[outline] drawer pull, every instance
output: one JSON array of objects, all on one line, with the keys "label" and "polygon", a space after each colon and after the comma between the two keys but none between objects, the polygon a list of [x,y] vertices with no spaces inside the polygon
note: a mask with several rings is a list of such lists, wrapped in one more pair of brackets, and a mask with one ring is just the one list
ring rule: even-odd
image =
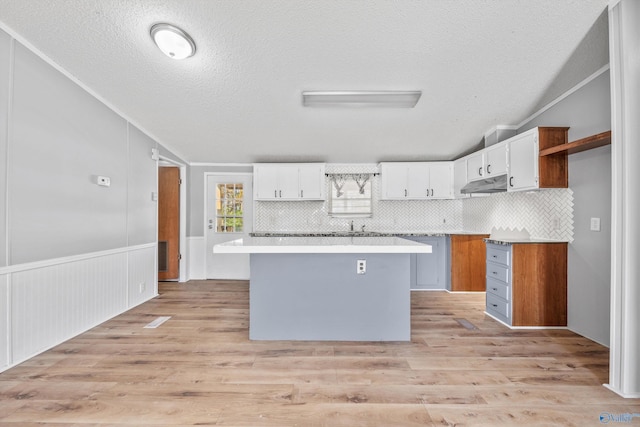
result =
[{"label": "drawer pull", "polygon": [[497,258],[497,255],[492,255],[492,258]]},{"label": "drawer pull", "polygon": [[497,308],[499,306],[496,304],[490,304],[495,308]]},{"label": "drawer pull", "polygon": [[497,288],[490,288],[494,291],[497,291]]},{"label": "drawer pull", "polygon": [[497,275],[498,273],[495,271],[492,272],[493,275]]}]

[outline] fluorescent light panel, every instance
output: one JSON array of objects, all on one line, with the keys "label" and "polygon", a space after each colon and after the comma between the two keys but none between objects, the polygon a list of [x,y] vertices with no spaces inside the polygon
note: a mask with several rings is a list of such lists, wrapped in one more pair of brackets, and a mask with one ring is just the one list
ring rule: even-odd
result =
[{"label": "fluorescent light panel", "polygon": [[306,91],[302,92],[303,102],[303,106],[312,107],[377,107],[400,108],[414,108],[421,96],[421,91]]}]

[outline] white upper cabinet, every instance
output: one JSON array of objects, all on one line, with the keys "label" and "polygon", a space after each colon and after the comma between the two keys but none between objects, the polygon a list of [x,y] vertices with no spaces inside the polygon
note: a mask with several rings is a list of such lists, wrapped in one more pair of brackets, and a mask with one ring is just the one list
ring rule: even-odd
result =
[{"label": "white upper cabinet", "polygon": [[286,200],[292,201],[303,200],[324,200],[325,176],[325,165],[320,163],[311,163],[307,164],[254,164],[254,199],[263,201]]},{"label": "white upper cabinet", "polygon": [[466,166],[466,171],[467,181],[469,182],[485,178],[484,177],[484,155],[483,151],[479,151],[473,154],[472,154],[467,157]]},{"label": "white upper cabinet", "polygon": [[506,174],[507,172],[507,146],[506,141],[498,143],[470,155],[466,157],[467,163],[466,169],[468,182]]},{"label": "white upper cabinet", "polygon": [[408,195],[408,163],[380,163],[381,183],[381,199],[393,200],[394,199],[407,199]]},{"label": "white upper cabinet", "polygon": [[468,198],[470,194],[464,194],[459,191],[468,183],[467,176],[467,158],[462,158],[457,160],[453,164],[453,196],[455,199],[462,198]]},{"label": "white upper cabinet", "polygon": [[484,149],[485,169],[486,177],[491,177],[507,174],[507,143],[499,143]]},{"label": "white upper cabinet", "polygon": [[568,127],[537,127],[509,139],[508,144],[508,191],[522,191],[546,188],[568,188],[568,159],[566,151],[561,151],[550,154],[540,154],[545,150],[566,144],[568,137]]},{"label": "white upper cabinet", "polygon": [[429,198],[445,199],[449,199],[453,198],[453,162],[429,162],[429,185],[431,193],[430,193]]},{"label": "white upper cabinet", "polygon": [[406,169],[407,173],[407,177],[405,183],[405,187],[407,190],[407,199],[421,199],[431,197],[430,176],[430,170],[427,163],[409,163]]},{"label": "white upper cabinet", "polygon": [[298,179],[300,195],[300,198],[306,200],[325,200],[325,164],[308,164],[298,168]]},{"label": "white upper cabinet", "polygon": [[537,129],[532,130],[536,132],[529,131],[516,136],[508,140],[509,148],[509,158],[508,191],[520,191],[538,188],[538,160],[539,154]]},{"label": "white upper cabinet", "polygon": [[380,164],[381,180],[381,200],[414,200],[447,199],[453,198],[453,162],[391,162]]}]

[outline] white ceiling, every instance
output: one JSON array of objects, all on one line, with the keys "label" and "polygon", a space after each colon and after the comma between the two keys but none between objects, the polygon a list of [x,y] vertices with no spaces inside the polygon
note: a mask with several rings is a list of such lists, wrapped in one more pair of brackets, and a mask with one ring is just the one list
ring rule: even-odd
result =
[{"label": "white ceiling", "polygon": [[[126,117],[189,162],[249,163],[259,161],[325,161],[335,163],[373,163],[384,160],[449,160],[476,145],[491,126],[518,123],[531,114],[607,6],[609,0],[340,0],[0,0],[0,20],[11,34],[43,53]],[[422,98],[414,109],[342,109],[304,108],[301,102],[302,90],[422,90]],[[195,39],[197,55],[181,62],[167,58],[154,46],[148,31],[155,22],[167,22],[180,26]]]}]

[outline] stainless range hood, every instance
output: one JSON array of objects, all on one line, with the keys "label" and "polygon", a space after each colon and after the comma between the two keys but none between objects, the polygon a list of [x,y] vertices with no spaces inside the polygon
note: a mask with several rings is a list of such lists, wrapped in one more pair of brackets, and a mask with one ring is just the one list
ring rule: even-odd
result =
[{"label": "stainless range hood", "polygon": [[498,176],[470,182],[459,191],[464,194],[483,193],[488,193],[507,192],[507,174]]}]

